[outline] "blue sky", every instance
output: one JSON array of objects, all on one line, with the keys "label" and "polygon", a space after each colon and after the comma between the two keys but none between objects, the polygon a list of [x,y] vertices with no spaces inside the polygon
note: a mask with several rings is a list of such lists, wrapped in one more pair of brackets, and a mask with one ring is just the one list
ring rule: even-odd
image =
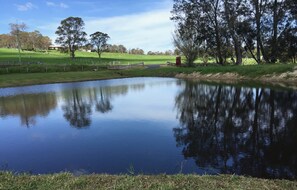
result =
[{"label": "blue sky", "polygon": [[28,27],[27,31],[39,30],[43,34],[49,36],[54,41],[56,37],[55,32],[60,23],[60,21],[70,16],[81,17],[85,22],[85,31],[89,34],[99,31],[104,32],[109,34],[111,38],[109,43],[114,44],[122,44],[129,48],[141,48],[147,51],[164,51],[169,49],[173,49],[172,40],[172,34],[174,30],[174,23],[169,19],[171,15],[170,12],[172,8],[172,0],[84,0],[63,0],[59,1],[55,0],[1,0],[0,33],[9,33],[9,23],[20,23],[24,22]]}]

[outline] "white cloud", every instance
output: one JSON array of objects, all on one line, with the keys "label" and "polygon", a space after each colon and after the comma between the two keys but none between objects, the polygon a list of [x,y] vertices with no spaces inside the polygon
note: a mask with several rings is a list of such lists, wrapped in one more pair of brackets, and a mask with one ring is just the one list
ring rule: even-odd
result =
[{"label": "white cloud", "polygon": [[55,6],[55,3],[51,2],[46,2],[46,5],[49,6]]},{"label": "white cloud", "polygon": [[60,3],[60,7],[63,8],[68,8],[69,6],[63,3]]},{"label": "white cloud", "polygon": [[53,7],[68,8],[70,7],[66,4],[62,2],[60,3],[56,3],[49,1],[47,1],[46,4],[48,6]]},{"label": "white cloud", "polygon": [[[163,51],[173,49],[172,38],[172,34],[174,30],[174,23],[170,20],[171,14],[171,0],[170,2],[166,0],[166,1],[156,7],[152,11],[137,13],[127,15],[103,18],[99,18],[81,17],[85,22],[85,29],[88,35],[89,35],[97,31],[100,31],[108,34],[111,38],[107,43],[114,44],[121,44],[129,49],[136,48],[140,48],[147,52],[150,51]],[[60,23],[63,18],[54,20],[57,20],[52,23],[44,23],[43,25],[39,25],[38,29],[43,32],[51,38],[54,44],[56,37],[55,32]]]},{"label": "white cloud", "polygon": [[174,29],[174,25],[170,19],[170,9],[161,9],[153,11],[137,14],[120,16],[116,17],[97,19],[87,19],[85,22],[86,26],[85,27],[88,34],[98,31],[107,32],[112,39],[108,43],[117,44],[122,44],[128,48],[141,48],[147,51],[162,51],[174,48],[172,47],[172,33]]},{"label": "white cloud", "polygon": [[38,7],[30,2],[26,2],[28,3],[22,4],[23,5],[17,4],[15,5],[19,11],[27,11]]}]

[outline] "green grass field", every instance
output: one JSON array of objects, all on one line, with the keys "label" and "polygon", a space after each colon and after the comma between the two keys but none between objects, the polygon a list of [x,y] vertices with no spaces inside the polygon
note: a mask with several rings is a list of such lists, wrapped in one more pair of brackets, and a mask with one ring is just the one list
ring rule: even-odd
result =
[{"label": "green grass field", "polygon": [[[71,59],[68,54],[62,53],[56,51],[50,50],[52,51],[45,52],[23,51],[21,54],[22,62],[27,63],[32,62],[36,63],[39,62],[45,64],[106,64],[134,64],[142,62],[146,64],[165,64],[168,62],[175,62],[175,56],[157,55],[135,55],[124,53],[125,54],[117,53],[103,53],[101,59],[99,59],[97,53],[93,52],[88,52],[76,51],[75,56],[76,54],[76,59]],[[18,63],[18,52],[16,49],[12,49],[0,48],[0,64]]]},{"label": "green grass field", "polygon": [[[47,52],[22,51],[21,53],[22,63],[30,63],[56,64],[97,64],[101,65],[112,64],[134,64],[142,62],[145,64],[165,64],[168,62],[174,63],[176,56],[158,55],[135,55],[124,53],[112,53],[104,52],[99,60],[97,53],[93,52],[88,52],[76,51],[75,56],[76,54],[76,59],[71,59],[68,54],[57,51],[52,50]],[[0,48],[0,64],[11,64],[15,63],[16,64],[19,62],[18,57],[18,53],[17,49]],[[255,64],[255,60],[246,57],[243,61],[243,65],[248,65]],[[198,64],[203,62],[201,58],[197,58],[196,63]],[[210,58],[209,63],[214,63],[214,59]]]}]

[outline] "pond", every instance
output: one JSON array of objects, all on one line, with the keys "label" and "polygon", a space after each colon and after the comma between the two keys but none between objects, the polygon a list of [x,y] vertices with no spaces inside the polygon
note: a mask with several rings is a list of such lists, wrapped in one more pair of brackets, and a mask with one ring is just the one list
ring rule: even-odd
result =
[{"label": "pond", "polygon": [[90,173],[127,174],[157,174],[164,173],[168,174],[185,173],[210,174],[235,174],[266,178],[276,178],[297,179],[297,90],[272,89],[267,87],[250,87],[212,84],[168,78],[131,78],[85,82],[43,85],[9,88],[0,88],[0,170],[10,170],[16,172],[27,172],[35,174],[41,174],[67,171],[77,175]]}]

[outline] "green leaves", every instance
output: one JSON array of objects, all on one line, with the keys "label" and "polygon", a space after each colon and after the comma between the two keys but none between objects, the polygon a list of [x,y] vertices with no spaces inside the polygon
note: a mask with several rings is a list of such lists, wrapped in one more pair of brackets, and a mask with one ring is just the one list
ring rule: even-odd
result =
[{"label": "green leaves", "polygon": [[84,33],[84,22],[81,18],[77,17],[69,17],[61,21],[61,25],[58,27],[56,32],[55,32],[58,36],[58,37],[55,42],[62,45],[63,46],[68,47],[69,50],[71,54],[70,55],[73,59],[75,55],[74,53],[78,48],[78,47],[82,45],[87,41],[86,37],[87,35],[85,31]]}]

